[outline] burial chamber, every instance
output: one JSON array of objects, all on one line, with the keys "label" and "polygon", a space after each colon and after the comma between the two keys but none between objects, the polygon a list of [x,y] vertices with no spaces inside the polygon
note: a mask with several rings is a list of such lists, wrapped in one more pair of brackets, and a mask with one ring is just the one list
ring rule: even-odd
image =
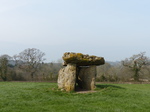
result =
[{"label": "burial chamber", "polygon": [[93,90],[95,89],[95,85],[96,71],[96,66],[102,65],[105,64],[105,61],[103,57],[85,55],[81,53],[65,52],[67,53],[64,53],[63,57],[62,57],[64,61],[63,65],[66,66],[60,70],[58,74],[58,88],[62,90],[70,92],[70,91],[74,91],[78,89],[83,90]]}]

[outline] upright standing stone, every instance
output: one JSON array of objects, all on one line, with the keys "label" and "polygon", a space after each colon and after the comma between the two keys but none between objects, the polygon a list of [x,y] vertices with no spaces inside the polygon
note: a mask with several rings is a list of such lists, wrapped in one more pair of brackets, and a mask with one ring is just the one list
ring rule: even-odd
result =
[{"label": "upright standing stone", "polygon": [[94,66],[84,67],[80,67],[79,74],[78,78],[80,79],[80,83],[79,86],[86,90],[94,90],[95,88],[95,84],[96,70],[96,66],[92,65]]},{"label": "upright standing stone", "polygon": [[66,91],[74,91],[75,90],[76,76],[76,64],[67,64],[67,67],[63,68],[59,71],[58,80],[58,88]]}]

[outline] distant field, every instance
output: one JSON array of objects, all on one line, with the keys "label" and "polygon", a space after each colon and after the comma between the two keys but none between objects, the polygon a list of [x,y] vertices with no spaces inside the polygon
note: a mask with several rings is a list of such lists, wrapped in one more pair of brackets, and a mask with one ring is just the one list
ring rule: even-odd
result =
[{"label": "distant field", "polygon": [[57,91],[57,84],[55,83],[41,82],[0,82],[0,112],[150,112],[150,84],[97,84],[97,88],[95,93],[86,93],[82,94],[61,92],[62,91]]}]

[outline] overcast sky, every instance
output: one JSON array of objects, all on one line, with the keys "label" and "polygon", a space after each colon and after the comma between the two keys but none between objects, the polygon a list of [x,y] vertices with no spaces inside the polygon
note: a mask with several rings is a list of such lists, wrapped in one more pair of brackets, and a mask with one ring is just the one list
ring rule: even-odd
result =
[{"label": "overcast sky", "polygon": [[80,52],[86,54],[95,55],[104,57],[106,61],[120,61],[133,55],[145,51],[147,56],[150,57],[150,0],[0,0],[0,55],[5,54],[12,56],[19,53],[25,49],[30,48],[35,48],[39,49],[46,54],[46,58],[48,62],[52,61],[56,61],[61,58],[64,52]]}]

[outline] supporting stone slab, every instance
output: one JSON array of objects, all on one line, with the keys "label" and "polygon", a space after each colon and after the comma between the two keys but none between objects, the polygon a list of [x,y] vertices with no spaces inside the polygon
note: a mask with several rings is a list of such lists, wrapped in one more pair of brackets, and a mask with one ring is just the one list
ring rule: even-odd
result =
[{"label": "supporting stone slab", "polygon": [[75,90],[76,76],[76,64],[69,64],[64,68],[62,68],[59,72],[58,79],[57,83],[58,81],[58,88],[62,90],[69,91],[74,91]]},{"label": "supporting stone slab", "polygon": [[80,67],[79,69],[79,73],[78,77],[79,83],[78,82],[79,87],[83,88],[81,89],[90,90],[94,90],[95,88],[95,84],[96,70],[96,66],[92,65],[94,66],[84,67]]}]

